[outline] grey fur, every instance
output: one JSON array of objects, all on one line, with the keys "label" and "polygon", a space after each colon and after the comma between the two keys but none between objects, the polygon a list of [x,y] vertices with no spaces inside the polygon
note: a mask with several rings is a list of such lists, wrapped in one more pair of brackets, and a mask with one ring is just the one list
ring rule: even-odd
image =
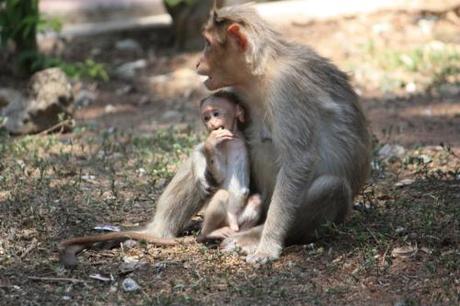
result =
[{"label": "grey fur", "polygon": [[[266,211],[266,220],[264,224],[226,239],[223,244],[224,250],[240,247],[249,254],[247,261],[252,262],[262,262],[278,258],[286,243],[307,241],[321,223],[343,221],[352,204],[352,199],[364,184],[368,176],[370,156],[370,141],[367,124],[356,95],[349,83],[348,76],[329,61],[306,46],[286,41],[282,36],[273,30],[248,5],[220,9],[208,23],[207,28],[238,22],[242,27],[242,31],[248,37],[249,47],[246,53],[247,71],[244,84],[231,88],[243,99],[251,120],[245,132],[250,154],[252,181],[256,192],[260,192]],[[150,229],[161,237],[173,236],[184,223],[184,218],[189,218],[197,209],[195,198],[186,193],[200,189],[195,186],[196,176],[188,174],[189,183],[183,180],[177,185],[179,179],[173,179],[158,204],[158,210]]]}]

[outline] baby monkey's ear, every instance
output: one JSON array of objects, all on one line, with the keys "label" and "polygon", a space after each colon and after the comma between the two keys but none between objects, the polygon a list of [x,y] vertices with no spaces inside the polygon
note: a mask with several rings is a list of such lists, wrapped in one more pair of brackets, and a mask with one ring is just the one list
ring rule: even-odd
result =
[{"label": "baby monkey's ear", "polygon": [[244,123],[245,121],[245,114],[244,110],[240,105],[236,105],[236,116],[240,123]]}]

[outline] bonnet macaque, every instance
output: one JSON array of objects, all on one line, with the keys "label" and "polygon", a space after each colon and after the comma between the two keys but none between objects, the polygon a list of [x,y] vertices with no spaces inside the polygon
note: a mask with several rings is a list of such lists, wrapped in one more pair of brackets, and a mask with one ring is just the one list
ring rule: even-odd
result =
[{"label": "bonnet macaque", "polygon": [[209,135],[202,148],[207,163],[208,177],[218,188],[209,201],[205,213],[202,230],[197,241],[203,241],[208,239],[223,238],[227,237],[241,229],[248,229],[256,225],[260,215],[261,205],[260,197],[256,194],[248,198],[249,190],[249,163],[247,150],[244,137],[238,126],[246,121],[244,113],[237,97],[233,93],[226,91],[219,91],[201,101],[200,110],[202,121],[208,131]]},{"label": "bonnet macaque", "polygon": [[[241,229],[224,240],[221,245],[224,250],[240,250],[248,255],[245,259],[251,263],[264,263],[278,258],[286,245],[311,241],[322,224],[330,222],[343,222],[352,205],[352,201],[367,180],[370,160],[370,140],[367,122],[356,94],[350,84],[348,76],[327,59],[319,55],[309,47],[287,40],[259,16],[250,5],[213,9],[203,32],[205,47],[197,65],[198,73],[206,76],[205,86],[211,90],[229,87],[240,97],[249,119],[243,131],[248,148],[251,170],[251,193],[259,193],[262,204],[262,220],[257,225],[246,230]],[[207,159],[200,150],[194,150],[190,158],[183,163],[158,200],[152,221],[140,232],[163,243],[178,236],[193,217],[214,194],[208,180],[209,172]],[[78,243],[67,243],[69,247]]]}]

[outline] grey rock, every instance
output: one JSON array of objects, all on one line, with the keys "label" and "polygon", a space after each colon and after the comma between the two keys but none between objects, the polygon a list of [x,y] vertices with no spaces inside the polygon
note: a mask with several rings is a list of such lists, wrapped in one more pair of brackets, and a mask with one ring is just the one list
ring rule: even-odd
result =
[{"label": "grey rock", "polygon": [[139,269],[143,269],[147,264],[144,262],[124,262],[120,264],[119,269],[121,273],[125,274],[130,273],[134,271]]},{"label": "grey rock", "polygon": [[397,145],[385,144],[378,152],[379,157],[383,159],[388,159],[396,157],[401,159],[404,155],[406,151],[403,146]]},{"label": "grey rock", "polygon": [[58,68],[50,68],[38,72],[34,74],[29,82],[26,95],[10,89],[4,89],[0,90],[0,104],[5,105],[0,112],[1,116],[6,117],[5,127],[11,134],[30,134],[37,133],[55,126],[63,117],[70,118],[73,111],[73,104],[74,98],[71,85],[63,71]]},{"label": "grey rock", "polygon": [[442,84],[439,89],[439,91],[443,96],[452,97],[457,96],[459,93],[460,95],[460,85],[454,84]]},{"label": "grey rock", "polygon": [[136,280],[135,282],[132,278],[125,278],[122,283],[122,287],[124,291],[129,292],[137,291],[138,290],[142,288],[137,284]]},{"label": "grey rock", "polygon": [[180,112],[172,110],[168,111],[166,111],[162,116],[161,118],[166,121],[175,121],[173,122],[181,121],[183,116]]},{"label": "grey rock", "polygon": [[115,48],[121,51],[126,51],[141,52],[142,50],[142,48],[140,44],[136,41],[132,39],[126,39],[118,41],[117,41],[115,45]]},{"label": "grey rock", "polygon": [[93,92],[88,90],[82,89],[76,94],[75,101],[75,106],[80,107],[85,107],[93,103],[96,99],[96,94]]},{"label": "grey rock", "polygon": [[132,62],[128,62],[121,65],[117,68],[115,72],[117,76],[123,79],[130,79],[134,77],[139,70],[144,69],[147,65],[147,61],[143,59],[140,59]]}]

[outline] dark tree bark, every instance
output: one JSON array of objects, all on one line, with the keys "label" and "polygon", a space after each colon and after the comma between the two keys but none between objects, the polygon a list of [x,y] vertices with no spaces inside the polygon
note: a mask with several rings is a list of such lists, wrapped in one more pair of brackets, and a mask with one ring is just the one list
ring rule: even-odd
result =
[{"label": "dark tree bark", "polygon": [[[176,50],[192,50],[201,48],[203,44],[201,36],[201,30],[204,23],[208,19],[209,13],[215,0],[162,0],[167,11],[171,16],[173,20],[173,26],[174,42]],[[216,1],[217,7],[221,7],[223,3],[223,0]]]}]

